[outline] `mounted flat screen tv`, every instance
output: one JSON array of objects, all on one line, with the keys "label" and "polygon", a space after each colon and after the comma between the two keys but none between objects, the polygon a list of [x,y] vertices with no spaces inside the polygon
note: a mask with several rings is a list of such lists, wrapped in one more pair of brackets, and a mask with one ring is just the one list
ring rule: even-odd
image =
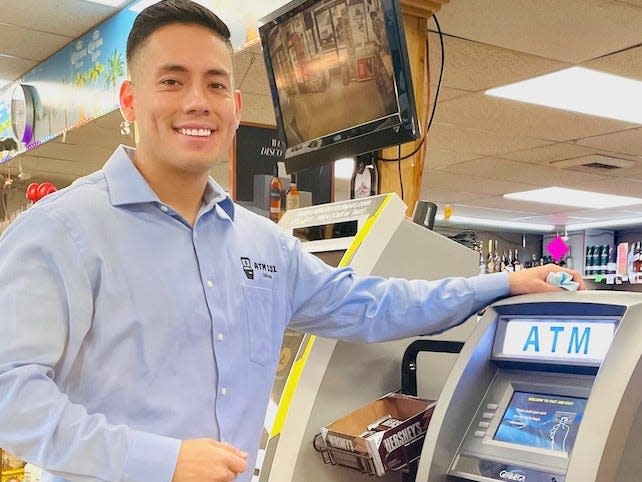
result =
[{"label": "mounted flat screen tv", "polygon": [[417,115],[399,0],[294,0],[259,21],[259,28],[278,128],[286,143],[285,162],[288,173],[414,140],[421,136]]}]

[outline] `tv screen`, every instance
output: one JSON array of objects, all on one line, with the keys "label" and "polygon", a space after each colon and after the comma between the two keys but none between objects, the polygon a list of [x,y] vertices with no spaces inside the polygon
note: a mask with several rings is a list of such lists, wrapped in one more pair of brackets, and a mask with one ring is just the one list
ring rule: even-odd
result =
[{"label": "tv screen", "polygon": [[286,142],[285,163],[289,172],[373,151],[419,138],[420,135],[399,0],[294,0],[258,22],[278,128]]},{"label": "tv screen", "polygon": [[561,452],[570,453],[576,438],[586,405],[588,399],[573,397],[515,391],[511,399],[494,436],[495,440],[533,447],[543,448]]}]

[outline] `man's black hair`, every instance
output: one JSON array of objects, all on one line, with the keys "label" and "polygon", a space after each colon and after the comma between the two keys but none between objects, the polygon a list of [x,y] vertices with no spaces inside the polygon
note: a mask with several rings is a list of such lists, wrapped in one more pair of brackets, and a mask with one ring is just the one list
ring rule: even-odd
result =
[{"label": "man's black hair", "polygon": [[130,67],[136,53],[155,31],[167,25],[174,24],[192,24],[201,25],[209,29],[225,42],[231,51],[230,32],[225,23],[209,9],[195,2],[188,0],[163,0],[144,9],[136,18],[128,37],[126,51],[127,62]]}]

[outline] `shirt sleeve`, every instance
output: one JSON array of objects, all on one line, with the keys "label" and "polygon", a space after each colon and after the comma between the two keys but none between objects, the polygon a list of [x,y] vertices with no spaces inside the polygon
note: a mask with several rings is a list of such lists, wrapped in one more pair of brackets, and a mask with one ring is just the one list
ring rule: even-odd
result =
[{"label": "shirt sleeve", "polygon": [[2,309],[0,328],[3,338],[0,349],[0,430],[3,446],[17,456],[63,478],[74,481],[122,480],[128,482],[171,481],[180,447],[179,440],[135,430],[128,426],[110,424],[101,413],[90,413],[82,406],[73,402],[60,387],[75,381],[68,376],[71,368],[77,361],[80,348],[91,327],[94,299],[90,277],[72,237],[61,221],[52,214],[36,208],[31,208],[13,223],[0,239],[0,305]]},{"label": "shirt sleeve", "polygon": [[436,334],[458,325],[482,308],[497,299],[510,295],[508,273],[500,273],[471,277],[452,277],[431,281],[369,276],[365,277],[357,276],[351,268],[331,268],[315,256],[301,251],[299,240],[286,240],[291,272],[288,290],[291,295],[292,320],[288,327],[298,330],[351,342],[373,342],[388,341],[426,334]]}]

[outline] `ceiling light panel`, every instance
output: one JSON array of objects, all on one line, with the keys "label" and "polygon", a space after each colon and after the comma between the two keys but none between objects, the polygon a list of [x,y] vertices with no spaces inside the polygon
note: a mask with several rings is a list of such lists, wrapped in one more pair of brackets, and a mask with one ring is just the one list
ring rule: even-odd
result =
[{"label": "ceiling light panel", "polygon": [[571,111],[635,123],[642,124],[642,81],[622,77],[582,67],[572,67],[560,71],[500,87],[491,89],[484,92],[488,95]]},{"label": "ceiling light panel", "polygon": [[505,198],[539,203],[586,208],[589,209],[602,209],[633,205],[642,204],[642,198],[612,195],[580,190],[571,189],[556,187],[545,188],[504,194]]}]

